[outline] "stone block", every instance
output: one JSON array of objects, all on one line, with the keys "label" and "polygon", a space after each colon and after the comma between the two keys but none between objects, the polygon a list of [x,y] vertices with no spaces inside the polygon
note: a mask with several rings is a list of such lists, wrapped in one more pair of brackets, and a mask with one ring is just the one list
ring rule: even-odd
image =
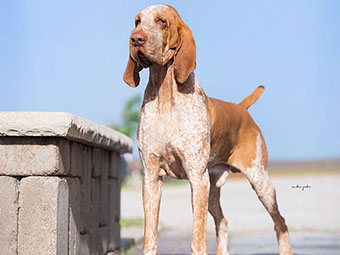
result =
[{"label": "stone block", "polygon": [[121,254],[119,250],[115,250],[117,251],[111,251],[106,254],[107,255],[120,255]]},{"label": "stone block", "polygon": [[0,239],[1,255],[17,255],[17,235],[18,213],[18,209],[19,181],[12,177],[0,176],[0,235]]},{"label": "stone block", "polygon": [[115,252],[111,251],[106,254],[107,255],[118,255],[121,254],[117,251],[113,251]]},{"label": "stone block", "polygon": [[101,254],[106,254],[108,250],[109,235],[108,228],[107,226],[103,227],[100,227],[99,230],[99,242],[100,250]]},{"label": "stone block", "polygon": [[120,248],[120,226],[119,222],[115,222],[110,226],[109,227],[109,239],[108,248],[111,252],[112,251],[116,250]]},{"label": "stone block", "polygon": [[63,137],[70,140],[83,141],[94,146],[98,146],[106,148],[109,150],[119,151],[120,153],[131,152],[133,144],[131,139],[119,132],[108,127],[102,126],[69,113],[57,112],[0,112],[0,136],[26,136],[37,137]]},{"label": "stone block", "polygon": [[76,142],[71,142],[71,147],[70,145],[71,151],[71,170],[70,172],[71,176],[76,177],[80,177],[84,170],[82,169],[85,169],[87,153],[86,152],[86,146]]},{"label": "stone block", "polygon": [[103,156],[103,166],[101,175],[100,180],[100,203],[99,207],[100,213],[100,226],[106,226],[108,223],[108,191],[109,193],[108,186],[108,155],[106,152]]},{"label": "stone block", "polygon": [[103,156],[102,149],[96,147],[92,149],[92,177],[99,178],[102,170],[103,162]]},{"label": "stone block", "polygon": [[109,178],[118,178],[118,174],[121,170],[121,160],[120,156],[118,152],[112,151],[111,153],[110,151],[109,168]]},{"label": "stone block", "polygon": [[80,253],[80,238],[81,216],[80,206],[81,202],[81,187],[80,182],[78,178],[66,178],[68,186],[69,192],[69,232],[68,243],[69,251],[68,255],[79,255]]},{"label": "stone block", "polygon": [[89,234],[81,234],[80,237],[80,255],[91,255],[90,244]]},{"label": "stone block", "polygon": [[91,206],[90,208],[91,200],[91,167],[92,169],[91,160],[91,147],[86,147],[86,160],[85,167],[80,179],[81,193],[81,198],[80,202],[81,214],[80,231],[83,235],[83,233],[88,233],[89,231],[91,219]]},{"label": "stone block", "polygon": [[96,178],[92,178],[91,181],[91,193],[90,212],[90,216],[91,214],[90,221],[90,230],[89,228],[91,253],[92,255],[92,251],[98,251],[99,249],[99,228],[100,212],[99,208],[100,202],[100,180]]},{"label": "stone block", "polygon": [[99,227],[100,213],[100,180],[95,178],[91,178],[91,200],[90,204],[91,216],[91,227],[95,226]]},{"label": "stone block", "polygon": [[116,195],[117,189],[117,180],[113,179],[109,179],[108,184],[108,220],[109,224],[111,222],[119,221],[120,213],[119,214],[120,207],[117,200],[117,193]]},{"label": "stone block", "polygon": [[21,176],[36,175],[66,175],[69,173],[70,165],[70,154],[69,141],[61,138],[45,138],[19,137],[1,137],[0,144],[0,175],[17,175]]},{"label": "stone block", "polygon": [[121,202],[121,183],[119,179],[118,179],[116,183],[115,190],[116,199],[115,202],[116,200],[116,205],[117,207],[115,217],[116,215],[116,221],[118,221],[119,223],[120,218]]},{"label": "stone block", "polygon": [[109,250],[114,250],[119,248],[120,242],[120,227],[119,223],[120,217],[120,204],[118,203],[120,200],[117,194],[118,188],[119,187],[118,183],[116,179],[109,179],[109,183],[108,210],[109,218],[108,222],[109,240]]},{"label": "stone block", "polygon": [[99,178],[104,171],[106,172],[109,171],[104,169],[107,169],[109,167],[108,156],[108,151],[103,149],[94,147],[92,151],[92,177],[97,178]]},{"label": "stone block", "polygon": [[85,146],[85,159],[83,171],[81,175],[81,179],[83,176],[83,174],[86,178],[87,176],[91,177],[92,165],[92,153],[93,147],[89,146]]},{"label": "stone block", "polygon": [[89,232],[89,238],[90,254],[93,255],[101,255],[99,251],[100,247],[99,246],[99,227],[94,227],[96,228],[91,228]]},{"label": "stone block", "polygon": [[68,206],[69,196],[68,185],[64,179],[57,177],[28,177],[21,180],[19,190],[19,204],[18,251],[18,255],[33,255],[68,254]]}]

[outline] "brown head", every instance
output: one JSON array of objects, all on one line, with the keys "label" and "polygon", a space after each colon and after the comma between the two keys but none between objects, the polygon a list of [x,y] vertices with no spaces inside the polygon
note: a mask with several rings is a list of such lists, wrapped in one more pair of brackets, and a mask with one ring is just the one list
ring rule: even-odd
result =
[{"label": "brown head", "polygon": [[191,31],[188,27],[182,20],[177,12],[173,7],[166,5],[149,6],[143,10],[135,17],[135,29],[132,31],[130,39],[130,54],[127,66],[124,75],[124,80],[130,87],[138,87],[140,79],[138,74],[143,68],[147,68],[153,65],[165,66],[171,59],[174,59],[174,67],[176,79],[181,84],[185,82],[190,74],[196,67],[196,51],[195,42]]}]

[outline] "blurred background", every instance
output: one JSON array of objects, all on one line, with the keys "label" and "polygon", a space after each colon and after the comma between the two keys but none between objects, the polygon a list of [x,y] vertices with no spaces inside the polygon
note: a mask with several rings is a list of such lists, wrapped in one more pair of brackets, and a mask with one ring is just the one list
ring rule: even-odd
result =
[{"label": "blurred background", "polygon": [[[270,160],[323,159],[340,158],[340,99],[340,32],[340,2],[335,0],[241,1],[162,1],[161,2],[174,6],[191,29],[197,43],[197,65],[196,74],[207,95],[234,102],[239,102],[248,95],[259,85],[265,85],[266,91],[250,110],[252,115],[263,131],[268,147]],[[123,82],[122,77],[128,57],[128,45],[130,33],[134,26],[134,17],[142,8],[160,1],[133,0],[129,1],[34,1],[0,1],[0,111],[61,111],[70,112],[103,125],[120,124],[125,101],[138,94],[142,95],[148,79],[148,70],[142,70],[141,86],[134,90]]]},{"label": "blurred background", "polygon": [[[340,2],[336,0],[236,1],[195,1],[165,0],[161,2],[174,6],[193,33],[197,47],[197,62],[196,75],[207,95],[233,102],[240,102],[259,85],[265,86],[265,92],[250,111],[263,133],[268,147],[270,164],[275,184],[280,187],[278,195],[282,199],[290,228],[301,231],[320,230],[339,236],[340,222],[338,205],[340,196],[338,187],[340,164],[340,32]],[[101,124],[117,128],[134,138],[141,100],[148,78],[148,70],[141,71],[141,85],[135,89],[129,87],[121,80],[128,59],[129,37],[134,25],[134,17],[141,9],[161,1],[132,0],[98,1],[0,1],[0,111],[48,111],[69,112]],[[140,192],[131,191],[122,192],[122,216],[131,219],[138,219],[142,217],[141,203],[132,208],[131,199],[140,199]],[[134,153],[126,158],[130,169],[140,169],[136,146]],[[311,185],[307,190],[298,192],[292,185]],[[235,206],[235,221],[240,220],[239,213],[241,209]],[[242,208],[249,212],[254,210],[250,208]],[[246,197],[236,201],[248,201]],[[251,225],[244,223],[241,229]],[[190,212],[190,200],[188,196],[188,207]],[[249,202],[257,198],[249,197]],[[262,229],[255,226],[249,229]],[[292,203],[291,197],[297,199]],[[140,181],[138,175],[135,180]]]}]

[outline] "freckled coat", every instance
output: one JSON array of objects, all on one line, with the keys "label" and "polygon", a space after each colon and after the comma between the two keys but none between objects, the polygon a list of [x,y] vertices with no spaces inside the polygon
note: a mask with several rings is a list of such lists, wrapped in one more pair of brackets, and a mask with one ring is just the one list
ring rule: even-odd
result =
[{"label": "freckled coat", "polygon": [[216,226],[217,242],[216,255],[227,255],[228,234],[227,229],[227,222],[223,215],[219,200],[220,188],[225,182],[229,172],[241,171],[246,175],[256,193],[274,221],[281,255],[291,254],[288,233],[284,218],[279,213],[275,195],[275,190],[266,171],[267,159],[267,152],[262,133],[246,109],[253,104],[265,89],[261,86],[239,104],[230,103],[207,97],[193,73],[196,66],[196,46],[191,31],[174,8],[164,5],[146,7],[135,18],[135,27],[130,36],[130,54],[123,80],[132,87],[137,87],[140,81],[139,72],[144,68],[149,68],[150,72],[149,82],[145,91],[137,137],[140,155],[144,166],[143,199],[145,218],[144,245],[143,254],[157,254],[157,245],[156,241],[162,176],[167,175],[175,178],[188,179],[192,189],[193,227],[192,254],[207,255],[206,242],[206,219],[208,209],[214,218]]}]

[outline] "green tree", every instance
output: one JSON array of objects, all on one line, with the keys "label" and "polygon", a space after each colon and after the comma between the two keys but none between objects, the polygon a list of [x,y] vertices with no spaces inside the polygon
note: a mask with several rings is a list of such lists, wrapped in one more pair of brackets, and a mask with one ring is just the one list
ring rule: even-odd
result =
[{"label": "green tree", "polygon": [[122,115],[122,123],[119,125],[111,125],[111,129],[112,128],[123,133],[132,138],[134,138],[134,137],[136,133],[139,121],[140,113],[140,109],[141,101],[142,99],[140,94],[138,94],[128,99],[125,104]]}]

